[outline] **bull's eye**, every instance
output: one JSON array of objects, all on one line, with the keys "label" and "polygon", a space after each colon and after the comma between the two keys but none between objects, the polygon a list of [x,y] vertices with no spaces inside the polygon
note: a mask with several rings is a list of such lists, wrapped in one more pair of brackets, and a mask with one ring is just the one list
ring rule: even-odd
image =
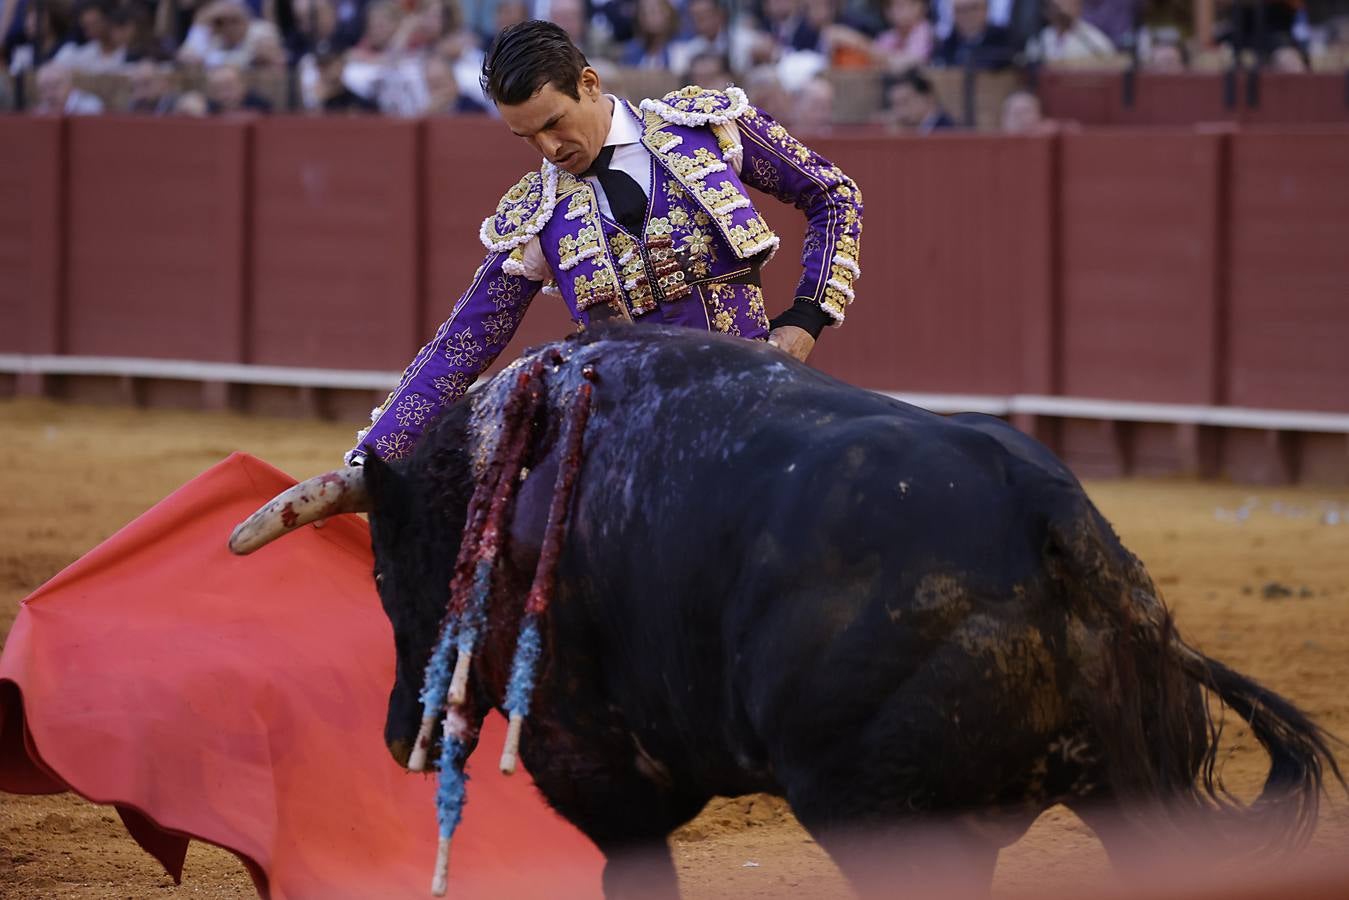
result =
[{"label": "bull's eye", "polygon": [[374,577],[377,587],[382,587],[384,579],[384,574],[381,572],[376,572]]}]

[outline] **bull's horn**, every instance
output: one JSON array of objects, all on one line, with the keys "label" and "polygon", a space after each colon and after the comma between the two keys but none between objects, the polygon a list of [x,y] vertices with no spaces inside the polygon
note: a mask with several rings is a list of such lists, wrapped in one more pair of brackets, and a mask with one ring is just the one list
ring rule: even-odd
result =
[{"label": "bull's horn", "polygon": [[362,467],[348,467],[313,477],[282,492],[235,528],[229,540],[229,548],[234,554],[243,555],[253,552],[275,539],[306,524],[338,514],[369,511],[369,498]]}]

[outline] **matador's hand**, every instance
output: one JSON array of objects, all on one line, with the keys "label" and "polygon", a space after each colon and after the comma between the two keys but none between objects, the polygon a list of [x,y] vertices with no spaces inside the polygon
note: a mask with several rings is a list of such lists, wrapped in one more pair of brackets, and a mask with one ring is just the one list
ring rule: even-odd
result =
[{"label": "matador's hand", "polygon": [[768,340],[769,344],[775,346],[800,361],[805,361],[812,351],[816,340],[805,330],[795,325],[781,325],[770,333]]}]

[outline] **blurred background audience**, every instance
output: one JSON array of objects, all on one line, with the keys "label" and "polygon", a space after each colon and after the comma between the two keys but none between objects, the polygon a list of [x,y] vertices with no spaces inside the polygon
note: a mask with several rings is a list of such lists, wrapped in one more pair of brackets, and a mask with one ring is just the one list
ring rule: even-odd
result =
[{"label": "blurred background audience", "polygon": [[[107,111],[155,115],[277,111],[401,116],[496,115],[477,83],[483,54],[500,29],[533,16],[559,23],[586,52],[612,89],[625,89],[633,100],[693,82],[710,88],[738,84],[769,114],[813,131],[873,120],[920,134],[961,123],[1027,134],[1038,72],[1047,67],[1174,73],[1267,69],[1280,75],[1349,69],[1349,11],[1340,0],[480,0],[466,7],[459,0],[0,0],[1,103],[11,109],[84,115]],[[1211,15],[1201,38],[1199,4]]]}]

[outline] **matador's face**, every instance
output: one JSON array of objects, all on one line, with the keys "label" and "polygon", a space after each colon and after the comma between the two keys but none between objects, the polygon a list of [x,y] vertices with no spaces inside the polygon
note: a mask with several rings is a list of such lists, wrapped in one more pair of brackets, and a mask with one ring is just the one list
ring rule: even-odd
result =
[{"label": "matador's face", "polygon": [[578,96],[575,100],[549,82],[523,103],[515,105],[500,104],[498,108],[504,121],[514,134],[526,140],[548,160],[573,175],[580,175],[589,169],[602,147],[610,129],[613,111],[612,103],[601,92],[598,74],[591,68],[585,68],[578,82]]}]

